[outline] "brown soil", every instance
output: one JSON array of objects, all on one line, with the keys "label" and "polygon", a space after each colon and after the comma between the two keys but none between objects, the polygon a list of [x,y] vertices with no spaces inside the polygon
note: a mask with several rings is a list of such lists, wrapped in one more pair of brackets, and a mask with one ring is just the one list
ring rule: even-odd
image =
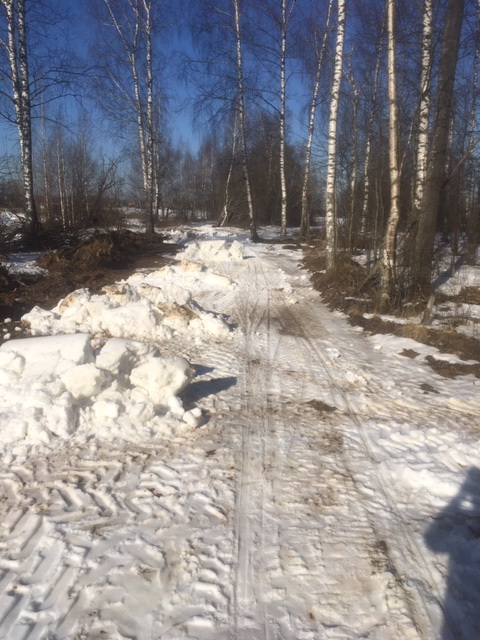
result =
[{"label": "brown soil", "polygon": [[337,408],[329,405],[320,400],[314,399],[309,401],[308,400],[307,404],[320,413],[329,413],[337,411]]},{"label": "brown soil", "polygon": [[[305,249],[303,264],[312,274],[310,279],[315,289],[321,293],[323,299],[331,308],[340,310],[347,314],[352,325],[361,327],[369,333],[387,333],[412,339],[418,342],[438,348],[441,353],[454,354],[465,360],[478,360],[479,364],[471,365],[461,364],[449,364],[429,357],[425,360],[436,372],[448,377],[471,374],[480,378],[480,340],[452,330],[434,329],[428,326],[410,323],[402,324],[384,320],[376,315],[368,319],[363,316],[364,313],[376,314],[376,295],[377,283],[375,278],[369,277],[362,267],[347,257],[340,256],[334,269],[326,273],[319,273],[325,266],[325,258],[320,253],[320,247],[312,246]],[[480,297],[480,291],[473,287],[467,287],[457,296],[448,298],[447,300],[477,304]],[[400,316],[417,312],[426,304],[421,302],[417,309],[413,304],[400,311],[393,309],[390,311]],[[413,350],[403,350],[402,355],[414,358],[417,354]]]},{"label": "brown soil", "polygon": [[443,377],[448,378],[453,378],[458,375],[464,375],[473,374],[475,377],[480,378],[480,363],[476,364],[471,364],[451,363],[439,360],[430,355],[424,358],[431,368],[437,373]]},{"label": "brown soil", "polygon": [[411,359],[415,359],[418,355],[421,355],[419,353],[412,349],[405,349],[399,354],[406,357],[407,357]]},{"label": "brown soil", "polygon": [[438,394],[439,392],[438,390],[428,383],[422,383],[420,386],[420,387],[424,392],[425,393],[433,393]]},{"label": "brown soil", "polygon": [[150,236],[136,234],[129,231],[101,232],[87,240],[78,242],[72,247],[56,249],[45,255],[38,261],[39,265],[48,270],[48,275],[32,283],[31,278],[23,280],[3,276],[4,269],[0,270],[0,321],[8,317],[16,321],[37,305],[50,309],[62,298],[75,289],[86,287],[96,293],[104,286],[123,278],[127,278],[135,270],[141,268],[159,268],[167,262],[167,255],[174,253],[177,248],[173,245],[164,243],[164,237],[160,235]]}]

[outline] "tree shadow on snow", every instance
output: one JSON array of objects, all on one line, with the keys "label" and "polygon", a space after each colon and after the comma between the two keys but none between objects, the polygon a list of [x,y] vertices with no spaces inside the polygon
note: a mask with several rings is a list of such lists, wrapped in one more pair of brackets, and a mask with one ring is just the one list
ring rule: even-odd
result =
[{"label": "tree shadow on snow", "polygon": [[202,399],[208,396],[217,394],[228,389],[237,383],[237,378],[233,376],[196,381],[192,382],[182,394],[182,397],[187,404],[195,404]]},{"label": "tree shadow on snow", "polygon": [[440,640],[472,640],[480,638],[480,468],[472,467],[468,472],[464,482],[458,493],[446,507],[437,515],[425,534],[425,540],[428,547],[438,553],[449,554],[449,569],[447,586],[443,607],[444,618]]}]

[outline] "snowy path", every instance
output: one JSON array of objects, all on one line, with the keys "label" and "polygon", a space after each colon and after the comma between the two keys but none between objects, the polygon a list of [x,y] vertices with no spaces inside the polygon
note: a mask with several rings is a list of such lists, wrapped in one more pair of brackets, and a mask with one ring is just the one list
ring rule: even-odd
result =
[{"label": "snowy path", "polygon": [[[185,402],[199,405],[210,418],[206,426],[177,435],[132,439],[85,437],[85,430],[56,446],[12,449],[0,470],[0,638],[24,640],[57,638],[286,640],[347,639],[472,639],[480,637],[479,533],[480,511],[478,388],[472,378],[445,382],[424,365],[398,355],[404,347],[365,338],[322,305],[297,265],[299,254],[272,246],[248,246],[246,260],[206,266],[234,280],[234,287],[213,286],[211,278],[195,296],[203,308],[226,314],[239,326],[233,337],[171,343],[196,365],[198,376],[184,394]],[[426,393],[421,385],[428,383],[438,392]]]}]

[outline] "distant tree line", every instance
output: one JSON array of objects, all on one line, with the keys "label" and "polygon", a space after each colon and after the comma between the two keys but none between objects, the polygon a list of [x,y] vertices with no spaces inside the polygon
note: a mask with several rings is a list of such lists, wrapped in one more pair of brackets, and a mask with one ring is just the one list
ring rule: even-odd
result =
[{"label": "distant tree line", "polygon": [[[480,154],[479,93],[480,6],[477,0],[201,0],[194,3],[153,0],[89,0],[85,22],[92,34],[83,58],[61,33],[66,21],[56,0],[0,0],[0,69],[3,81],[0,93],[0,117],[16,126],[18,133],[18,160],[7,154],[0,163],[0,206],[24,211],[30,234],[49,224],[69,228],[121,223],[120,205],[133,204],[142,212],[147,233],[162,219],[206,219],[247,226],[256,241],[259,225],[279,224],[279,236],[285,240],[289,227],[299,227],[302,238],[311,235],[312,220],[324,218],[326,269],[334,269],[339,257],[365,251],[371,277],[379,277],[381,301],[386,305],[430,293],[433,263],[442,245],[474,265],[478,259]],[[178,106],[171,91],[176,85],[192,101],[196,131],[202,131],[200,145],[174,144],[169,117]],[[174,56],[174,32],[184,52]],[[72,108],[73,100],[81,100],[85,109]]]}]

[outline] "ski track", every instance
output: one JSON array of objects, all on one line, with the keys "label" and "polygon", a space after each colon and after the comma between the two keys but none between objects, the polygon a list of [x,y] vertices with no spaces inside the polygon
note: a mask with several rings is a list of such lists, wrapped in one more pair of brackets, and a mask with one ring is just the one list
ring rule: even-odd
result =
[{"label": "ski track", "polygon": [[[418,469],[429,468],[423,452],[449,442],[440,430],[421,436],[427,427],[443,423],[469,426],[475,409],[464,406],[460,417],[452,403],[435,398],[428,413],[422,395],[423,410],[416,409],[415,392],[405,381],[405,394],[395,396],[375,374],[375,359],[382,357],[342,319],[327,311],[306,283],[299,282],[295,255],[279,255],[270,247],[256,247],[257,258],[215,268],[239,283],[221,296],[204,291],[205,307],[228,315],[239,325],[234,340],[186,348],[187,357],[204,368],[187,392],[210,416],[207,425],[183,436],[140,443],[90,441],[63,443],[55,450],[36,448],[0,467],[0,638],[7,640],[122,639],[345,640],[358,638],[400,640],[439,638],[444,612],[445,567],[425,547],[422,533],[433,511],[429,501],[420,497],[411,509],[407,490],[399,486],[391,462],[405,460]],[[394,417],[399,429],[386,436],[384,422]],[[402,438],[406,422],[413,427],[411,438]],[[452,638],[458,637],[452,620]],[[451,468],[459,467],[452,456]]]}]

